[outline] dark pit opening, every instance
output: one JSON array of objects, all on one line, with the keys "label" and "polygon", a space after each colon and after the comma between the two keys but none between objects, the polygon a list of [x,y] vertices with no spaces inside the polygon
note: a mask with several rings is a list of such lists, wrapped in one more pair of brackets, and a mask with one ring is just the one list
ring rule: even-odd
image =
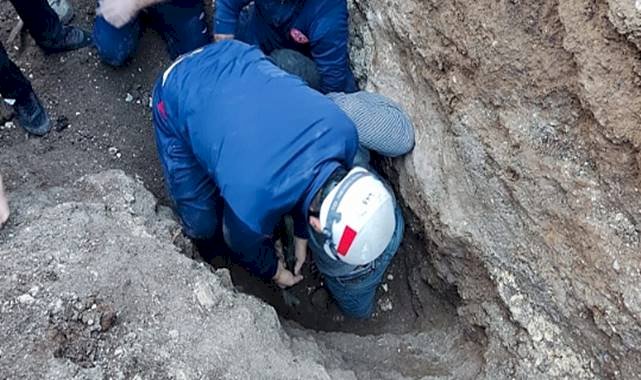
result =
[{"label": "dark pit opening", "polygon": [[[229,268],[235,287],[243,292],[254,295],[274,307],[282,320],[294,322],[305,328],[318,331],[355,333],[361,335],[388,333],[401,334],[433,328],[443,328],[454,323],[458,323],[456,308],[460,301],[455,287],[444,285],[438,278],[436,271],[430,262],[431,250],[438,249],[424,234],[420,227],[420,222],[414,212],[403,204],[403,200],[399,197],[406,224],[405,232],[401,246],[386,273],[383,281],[378,287],[375,313],[370,320],[361,320],[345,317],[334,302],[330,294],[324,288],[321,274],[315,270],[310,253],[303,268],[304,281],[284,291],[272,282],[266,282],[256,277],[226,256],[216,256],[210,263],[216,268]],[[373,164],[380,173],[389,173],[393,178],[397,175],[386,160],[373,156]],[[387,179],[395,188],[393,179]],[[467,329],[471,334],[475,334],[473,329]],[[400,194],[396,187],[395,193]]]}]

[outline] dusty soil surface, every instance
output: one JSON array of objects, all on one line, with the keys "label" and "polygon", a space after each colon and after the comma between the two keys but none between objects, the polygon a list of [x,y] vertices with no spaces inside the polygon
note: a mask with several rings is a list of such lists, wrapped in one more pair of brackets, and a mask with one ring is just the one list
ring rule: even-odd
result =
[{"label": "dusty soil surface", "polygon": [[10,379],[250,379],[474,379],[481,369],[480,347],[468,339],[455,318],[425,325],[408,333],[358,335],[338,332],[317,332],[301,328],[293,322],[281,323],[274,308],[234,287],[228,271],[191,260],[181,254],[178,246],[185,246],[178,225],[167,208],[158,205],[155,197],[136,180],[119,171],[113,170],[83,177],[64,186],[38,190],[21,189],[11,194],[15,212],[12,225],[0,232],[0,375]]},{"label": "dusty soil surface", "polygon": [[[84,49],[66,54],[44,55],[26,32],[13,46],[5,46],[14,60],[30,79],[34,88],[46,107],[57,128],[45,138],[29,138],[21,128],[5,128],[0,131],[0,159],[2,171],[9,191],[25,187],[43,187],[63,184],[86,173],[96,172],[106,168],[119,168],[135,176],[139,176],[155,194],[162,194],[162,179],[156,156],[148,106],[150,89],[156,76],[168,62],[162,41],[150,31],[145,33],[138,53],[127,67],[120,69],[112,69],[98,61],[94,48]],[[95,1],[74,2],[76,15],[72,23],[90,30],[93,24]],[[0,37],[5,42],[11,28],[15,25],[16,14],[8,1],[1,1],[0,6]],[[130,102],[125,102],[129,92],[135,98]]]}]

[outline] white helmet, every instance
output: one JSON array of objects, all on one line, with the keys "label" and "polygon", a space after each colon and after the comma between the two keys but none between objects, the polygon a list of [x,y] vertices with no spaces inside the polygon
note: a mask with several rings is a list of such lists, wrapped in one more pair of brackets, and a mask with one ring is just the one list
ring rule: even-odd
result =
[{"label": "white helmet", "polygon": [[394,197],[379,178],[362,167],[355,167],[333,188],[323,201],[320,210],[320,217],[321,227],[325,236],[324,250],[332,259],[338,259],[352,265],[364,265],[370,263],[382,254],[390,242],[396,226]]}]

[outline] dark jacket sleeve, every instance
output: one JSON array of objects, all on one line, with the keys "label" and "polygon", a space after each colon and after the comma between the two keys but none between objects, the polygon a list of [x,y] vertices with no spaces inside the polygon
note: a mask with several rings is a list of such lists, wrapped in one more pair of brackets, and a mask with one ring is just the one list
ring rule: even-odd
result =
[{"label": "dark jacket sleeve", "polygon": [[217,0],[216,5],[214,23],[214,32],[217,34],[234,34],[236,31],[236,27],[241,10],[252,0]]},{"label": "dark jacket sleeve", "polygon": [[235,255],[236,260],[249,271],[258,276],[267,280],[271,280],[277,272],[278,264],[278,260],[275,253],[273,241],[270,235],[260,233],[253,230],[235,215],[235,214],[230,208],[226,206],[223,215],[223,231],[226,242]]},{"label": "dark jacket sleeve", "polygon": [[309,225],[308,221],[305,219],[305,215],[301,212],[297,212],[293,214],[294,228],[294,235],[298,238],[307,240],[309,239],[309,235],[308,231]]},{"label": "dark jacket sleeve", "polygon": [[333,12],[316,21],[312,26],[310,35],[311,53],[312,57],[316,64],[321,78],[321,91],[324,93],[335,92],[346,92],[345,86],[351,75],[349,64],[348,39],[349,35],[347,11],[343,12]]}]

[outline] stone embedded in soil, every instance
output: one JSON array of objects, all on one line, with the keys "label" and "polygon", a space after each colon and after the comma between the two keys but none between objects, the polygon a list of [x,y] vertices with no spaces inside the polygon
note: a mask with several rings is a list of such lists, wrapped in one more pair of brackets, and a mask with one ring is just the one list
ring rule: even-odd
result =
[{"label": "stone embedded in soil", "polygon": [[35,301],[34,297],[29,294],[24,294],[16,298],[19,303],[29,305],[34,303]]}]

